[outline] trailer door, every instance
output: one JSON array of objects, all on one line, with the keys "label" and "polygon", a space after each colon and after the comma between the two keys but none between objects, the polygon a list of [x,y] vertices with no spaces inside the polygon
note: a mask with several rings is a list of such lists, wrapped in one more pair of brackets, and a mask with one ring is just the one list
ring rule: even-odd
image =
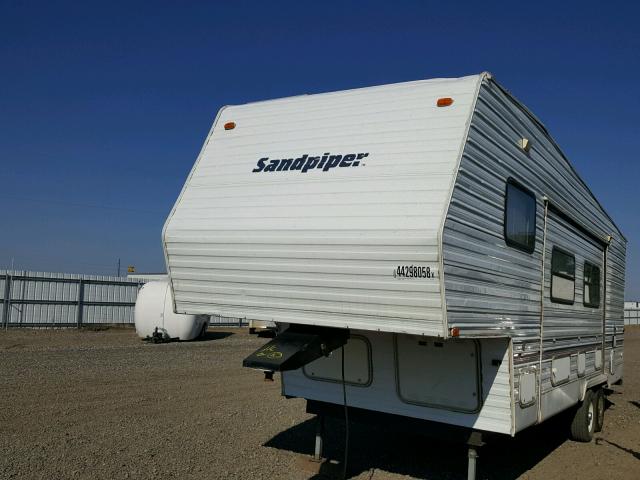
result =
[{"label": "trailer door", "polygon": [[[540,397],[554,388],[577,378],[577,362],[571,359],[585,353],[587,374],[595,372],[598,362],[595,357],[603,358],[605,287],[605,250],[603,242],[556,209],[550,207],[547,212],[545,238],[543,314],[541,329],[541,364],[542,368]],[[560,405],[550,406],[552,411],[547,411],[544,416],[554,413]]]}]

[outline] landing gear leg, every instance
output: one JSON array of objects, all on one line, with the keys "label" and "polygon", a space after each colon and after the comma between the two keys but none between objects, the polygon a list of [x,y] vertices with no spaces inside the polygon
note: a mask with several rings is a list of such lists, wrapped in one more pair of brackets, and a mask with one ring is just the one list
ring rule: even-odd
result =
[{"label": "landing gear leg", "polygon": [[313,461],[322,462],[323,444],[324,422],[324,415],[318,415],[316,419],[316,426],[315,445]]},{"label": "landing gear leg", "polygon": [[481,433],[475,431],[471,433],[471,434],[467,442],[468,448],[468,473],[467,480],[476,480],[476,465],[478,456],[477,449],[484,445]]}]

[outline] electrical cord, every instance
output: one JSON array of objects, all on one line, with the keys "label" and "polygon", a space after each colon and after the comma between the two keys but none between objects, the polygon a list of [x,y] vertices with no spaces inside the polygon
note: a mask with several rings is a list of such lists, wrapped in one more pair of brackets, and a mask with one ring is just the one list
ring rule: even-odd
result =
[{"label": "electrical cord", "polygon": [[346,480],[347,470],[348,455],[349,443],[349,421],[348,412],[346,391],[345,372],[345,351],[344,344],[341,348],[341,372],[342,380],[343,400],[345,423],[345,444],[343,466],[342,478]]}]

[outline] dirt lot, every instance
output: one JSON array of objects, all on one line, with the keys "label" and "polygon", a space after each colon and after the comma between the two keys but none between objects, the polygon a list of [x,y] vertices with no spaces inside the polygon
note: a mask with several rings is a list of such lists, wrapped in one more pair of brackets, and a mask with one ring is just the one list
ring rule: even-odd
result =
[{"label": "dirt lot", "polygon": [[[0,478],[56,479],[167,478],[194,479],[221,478],[296,479],[323,478],[324,474],[314,476],[306,459],[313,449],[315,424],[301,399],[286,400],[280,396],[280,382],[264,382],[259,373],[241,368],[241,360],[265,341],[237,329],[210,331],[205,341],[156,345],[141,344],[132,330],[119,329],[96,332],[29,330],[0,332]],[[515,437],[494,442],[480,451],[479,478],[526,479],[640,479],[640,329],[627,329],[624,387],[617,387],[611,396],[603,432],[590,445],[567,441],[566,420],[558,418]],[[424,478],[428,479],[466,478],[466,448],[363,425],[352,425],[349,476],[362,479]],[[341,460],[344,443],[342,421],[329,421],[326,453],[330,459]]]}]

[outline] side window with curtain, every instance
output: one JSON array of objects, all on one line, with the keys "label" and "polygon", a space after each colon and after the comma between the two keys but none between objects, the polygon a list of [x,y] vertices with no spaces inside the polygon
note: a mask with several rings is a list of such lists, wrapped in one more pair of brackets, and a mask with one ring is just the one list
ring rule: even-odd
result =
[{"label": "side window with curtain", "polygon": [[585,306],[593,308],[599,308],[600,304],[600,268],[588,262],[585,262],[584,269],[583,302]]},{"label": "side window with curtain", "polygon": [[573,304],[575,297],[575,256],[555,247],[552,250],[551,267],[551,301],[556,303]]},{"label": "side window with curtain", "polygon": [[505,241],[507,245],[531,254],[535,250],[536,232],[536,200],[534,195],[523,187],[510,178],[507,182],[505,198],[504,229],[504,233]]}]

